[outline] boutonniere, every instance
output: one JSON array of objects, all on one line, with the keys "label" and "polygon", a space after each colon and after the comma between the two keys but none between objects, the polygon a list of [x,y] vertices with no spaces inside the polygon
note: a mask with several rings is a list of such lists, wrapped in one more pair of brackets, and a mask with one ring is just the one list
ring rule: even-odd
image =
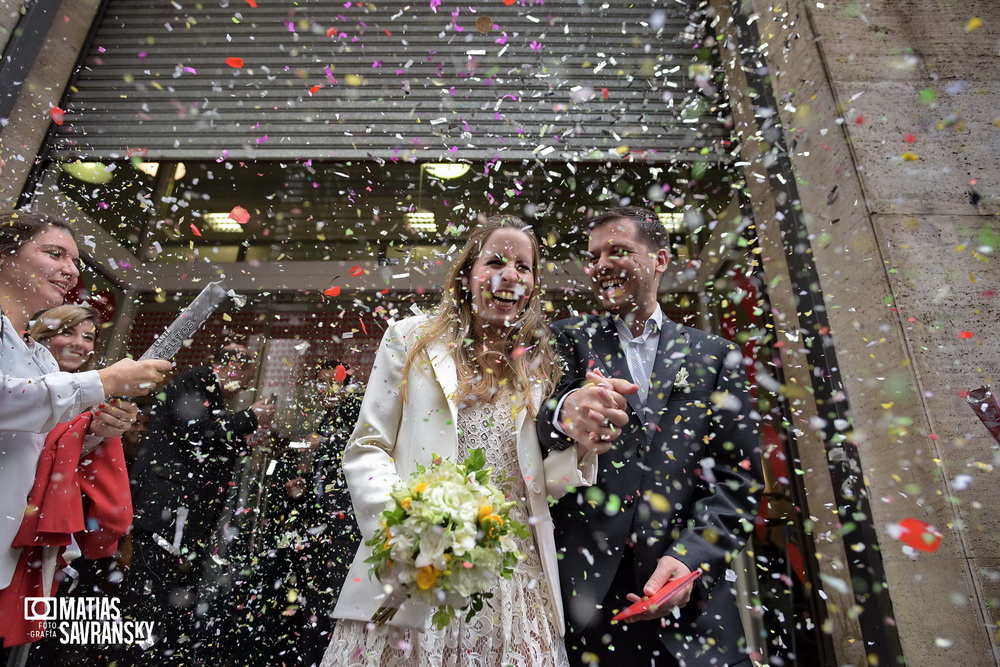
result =
[{"label": "boutonniere", "polygon": [[674,384],[674,389],[680,389],[689,387],[688,372],[686,368],[682,367],[677,373],[675,377]]}]

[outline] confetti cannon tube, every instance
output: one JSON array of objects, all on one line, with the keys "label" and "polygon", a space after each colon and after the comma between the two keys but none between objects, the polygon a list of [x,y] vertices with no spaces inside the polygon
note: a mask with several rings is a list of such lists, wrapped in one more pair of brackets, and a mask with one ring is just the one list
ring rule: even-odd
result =
[{"label": "confetti cannon tube", "polygon": [[179,351],[185,340],[191,337],[194,333],[208,318],[217,307],[228,296],[236,301],[239,306],[244,305],[239,302],[240,297],[231,291],[227,292],[220,282],[210,282],[194,300],[156,340],[150,348],[142,355],[141,360],[153,358],[164,359],[170,359]]},{"label": "confetti cannon tube", "polygon": [[997,442],[1000,442],[1000,404],[988,385],[968,392],[967,401],[987,429]]}]

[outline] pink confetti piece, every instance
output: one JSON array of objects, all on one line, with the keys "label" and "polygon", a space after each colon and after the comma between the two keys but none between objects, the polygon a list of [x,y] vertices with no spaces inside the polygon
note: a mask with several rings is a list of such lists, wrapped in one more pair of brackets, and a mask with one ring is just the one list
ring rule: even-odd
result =
[{"label": "pink confetti piece", "polygon": [[250,214],[244,207],[236,206],[230,211],[229,218],[244,226],[250,219]]}]

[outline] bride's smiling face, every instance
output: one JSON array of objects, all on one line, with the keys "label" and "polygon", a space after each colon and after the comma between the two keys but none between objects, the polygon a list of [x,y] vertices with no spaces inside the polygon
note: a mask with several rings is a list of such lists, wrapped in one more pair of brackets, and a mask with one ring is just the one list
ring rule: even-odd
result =
[{"label": "bride's smiling face", "polygon": [[492,232],[470,270],[469,286],[473,316],[478,323],[500,329],[510,326],[519,318],[528,304],[535,287],[535,273],[536,259],[530,238],[518,229],[502,228]]}]

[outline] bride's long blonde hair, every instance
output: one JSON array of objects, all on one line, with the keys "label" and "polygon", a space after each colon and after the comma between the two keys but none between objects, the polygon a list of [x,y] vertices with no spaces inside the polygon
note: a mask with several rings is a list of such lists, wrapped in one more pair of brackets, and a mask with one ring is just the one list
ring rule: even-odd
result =
[{"label": "bride's long blonde hair", "polygon": [[[550,330],[543,314],[540,299],[540,253],[538,241],[528,224],[514,216],[495,216],[485,220],[473,230],[448,273],[441,302],[407,353],[403,370],[405,401],[406,379],[421,353],[438,340],[444,341],[453,355],[457,369],[459,384],[454,400],[456,404],[493,400],[503,387],[509,387],[516,403],[527,407],[531,416],[535,416],[539,407],[529,400],[533,384],[541,387],[543,400],[551,394],[562,375],[562,363],[554,349]],[[534,286],[527,306],[500,340],[486,341],[482,327],[476,325],[469,287],[472,267],[490,237],[496,231],[504,228],[517,230],[527,236],[532,246]]]}]

